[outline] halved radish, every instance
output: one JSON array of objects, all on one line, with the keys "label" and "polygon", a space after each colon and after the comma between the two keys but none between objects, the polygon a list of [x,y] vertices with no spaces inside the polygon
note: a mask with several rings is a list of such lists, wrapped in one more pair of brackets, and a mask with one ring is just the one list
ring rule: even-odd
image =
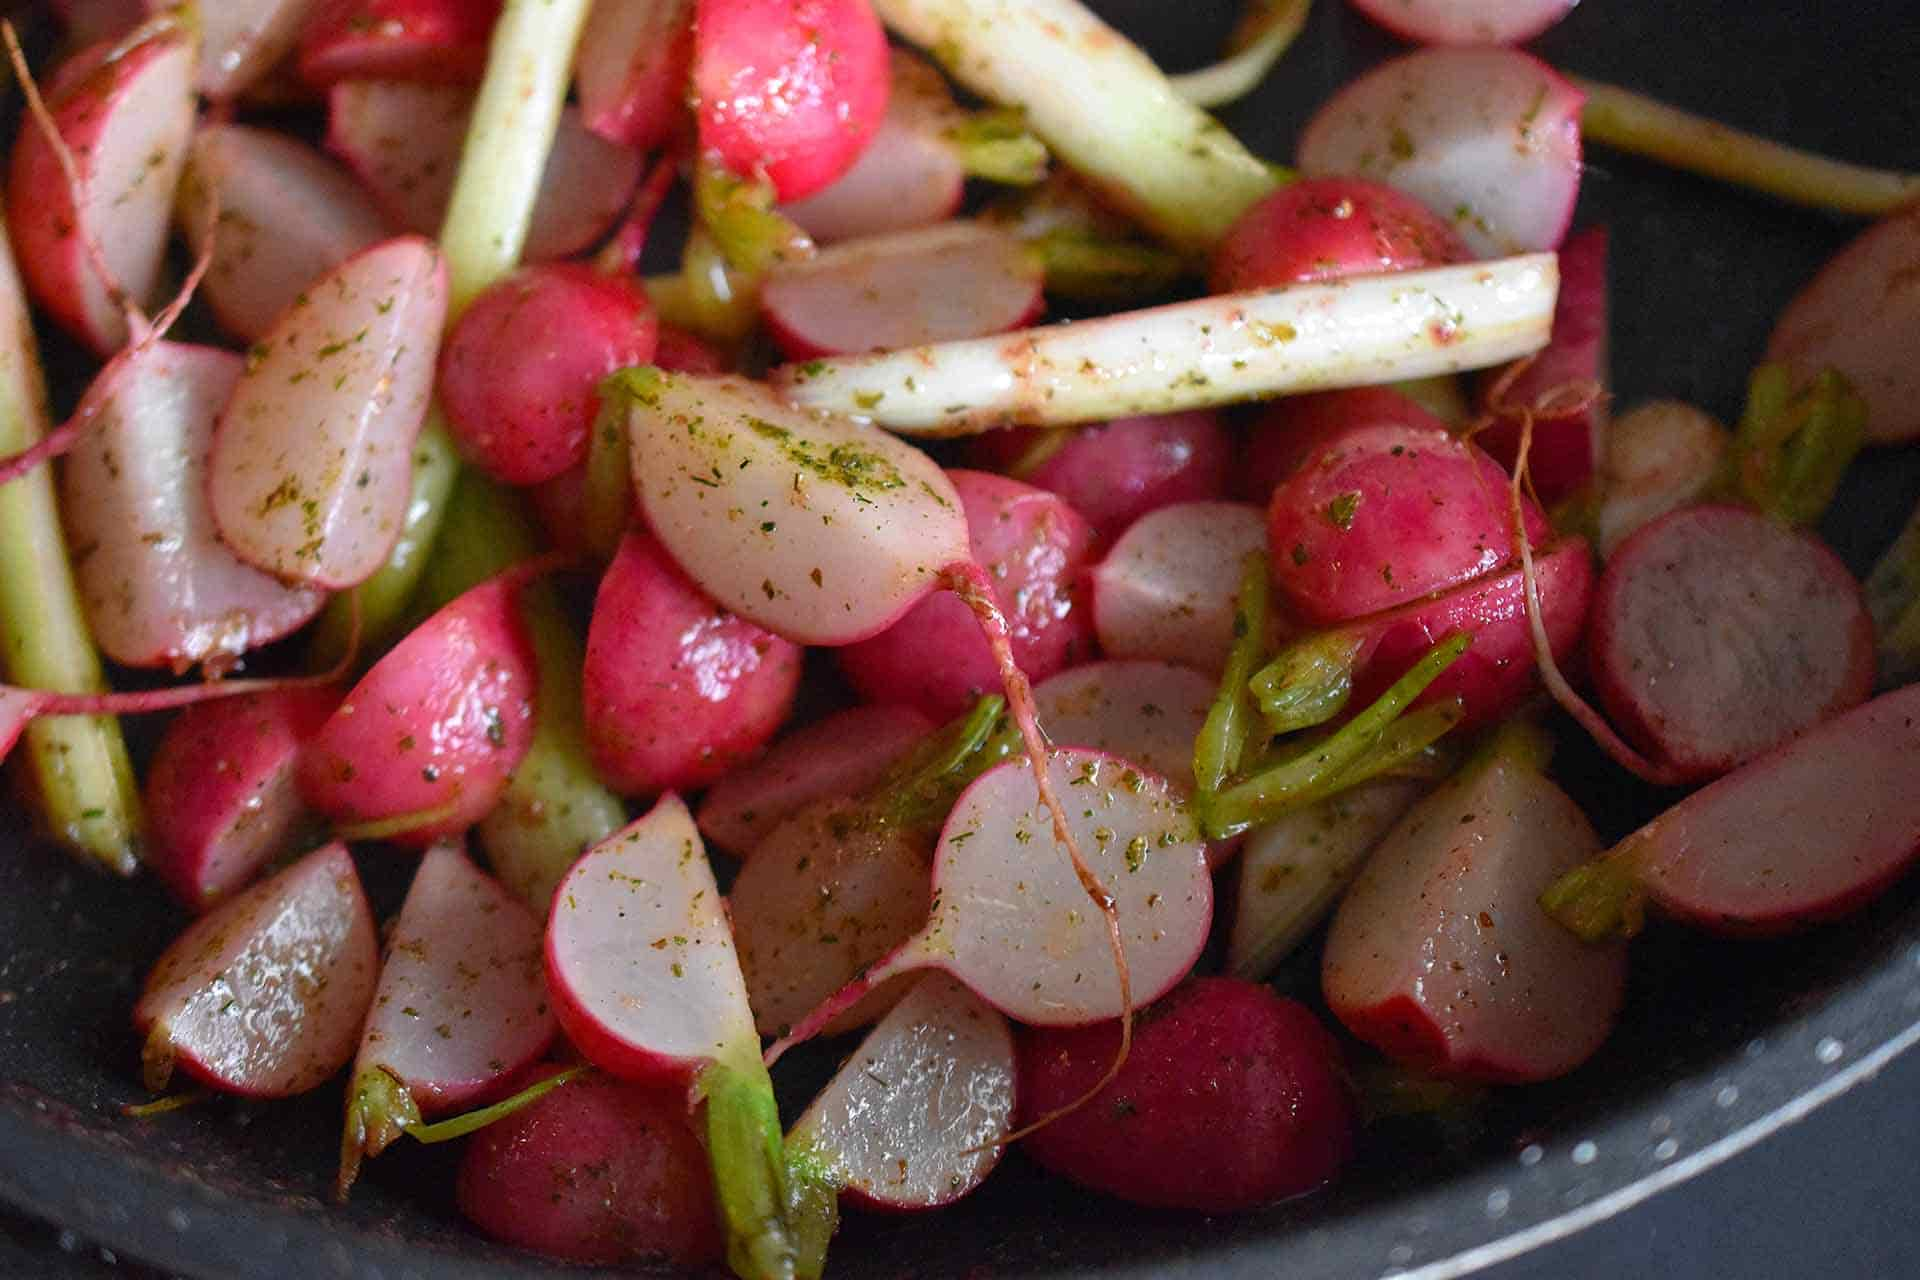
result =
[{"label": "halved radish", "polygon": [[1232,227],[1213,252],[1209,273],[1210,288],[1217,293],[1229,293],[1302,282],[1329,281],[1350,276],[1426,268],[1466,261],[1472,256],[1450,223],[1409,194],[1380,182],[1349,176],[1299,178],[1253,205]]},{"label": "halved radish", "polygon": [[197,248],[205,243],[216,207],[219,219],[211,263],[202,284],[203,295],[226,330],[247,341],[260,338],[310,284],[354,254],[387,237],[384,222],[352,176],[322,154],[279,132],[232,124],[206,124],[195,135],[180,188],[177,212],[186,240]]},{"label": "halved radish", "polygon": [[1387,30],[1406,39],[1425,44],[1466,46],[1522,43],[1534,38],[1563,19],[1573,8],[1578,0],[1352,0],[1353,6]]},{"label": "halved radish", "polygon": [[157,960],[134,1012],[135,1027],[144,1034],[143,1073],[149,1089],[162,1090],[176,1067],[211,1088],[253,1097],[286,1097],[318,1086],[347,1063],[373,994],[378,960],[375,925],[347,848],[336,842],[313,852],[277,876],[232,899],[193,923]]},{"label": "halved radish", "polygon": [[257,344],[214,430],[208,466],[212,511],[222,539],[245,561],[285,579],[336,588],[356,585],[380,568],[401,532],[409,505],[413,442],[424,422],[447,303],[447,265],[434,244],[418,237],[399,237],[353,256],[306,291]]},{"label": "halved radish", "polygon": [[[209,98],[222,102],[234,99],[270,73],[295,46],[303,28],[322,0],[222,0],[199,7],[200,48],[197,88]],[[158,12],[170,7],[170,0],[147,0],[150,12]]]},{"label": "halved radish", "polygon": [[67,41],[74,47],[85,47],[103,39],[116,38],[126,34],[146,16],[147,8],[145,0],[53,0],[53,8],[64,27]]},{"label": "halved radish", "polygon": [[1471,248],[1483,257],[1554,248],[1565,234],[1578,191],[1581,161],[1579,115],[1584,95],[1545,63],[1512,49],[1422,49],[1387,62],[1343,87],[1318,110],[1301,135],[1297,156],[1302,171],[1311,174],[1355,174],[1383,181],[1414,196],[1452,222]]},{"label": "halved radish", "polygon": [[575,79],[583,124],[589,131],[615,142],[641,149],[651,149],[666,143],[690,120],[686,100],[693,55],[693,0],[628,0],[624,3],[598,3],[592,6],[576,52]]},{"label": "halved radish", "polygon": [[[344,81],[329,92],[327,147],[353,170],[394,226],[427,235],[438,234],[450,196],[475,97],[470,88],[389,81]],[[618,221],[642,176],[642,156],[633,149],[608,142],[584,129],[576,109],[563,110],[529,225],[524,257],[530,261],[569,256],[595,245]]]},{"label": "halved radish", "polygon": [[1135,762],[1167,779],[1176,789],[1191,789],[1194,745],[1214,696],[1214,682],[1189,667],[1158,661],[1108,660],[1084,664],[1040,682],[1034,689],[1036,709],[1052,740],[1060,746],[1092,749]]},{"label": "halved radish", "polygon": [[321,0],[320,8],[306,24],[299,41],[298,66],[301,77],[309,84],[324,88],[342,80],[389,80],[470,83],[478,81],[486,62],[490,30],[501,9],[501,0]]},{"label": "halved radish", "polygon": [[1674,512],[1642,528],[1611,557],[1594,593],[1590,651],[1594,683],[1602,705],[1640,747],[1690,781],[1720,774],[1867,699],[1874,677],[1874,630],[1859,585],[1843,563],[1815,537],[1738,506],[1700,506]]},{"label": "halved radish", "polygon": [[1244,503],[1199,502],[1168,505],[1139,518],[1116,543],[1092,573],[1094,622],[1103,652],[1118,658],[1157,659],[1211,672],[1221,669],[1233,640],[1234,598],[1245,556],[1266,549],[1266,525],[1260,509]]},{"label": "halved radish", "polygon": [[1250,424],[1242,464],[1237,471],[1235,493],[1266,507],[1278,486],[1298,469],[1315,444],[1347,427],[1365,422],[1392,423],[1420,430],[1448,428],[1448,422],[1402,390],[1391,386],[1370,386],[1284,397],[1263,408]]},{"label": "halved radish", "polygon": [[[168,219],[194,125],[194,48],[183,25],[166,21],[128,50],[111,38],[82,51],[59,69],[46,96],[61,140],[78,165],[78,203],[49,140],[31,120],[20,131],[13,148],[7,194],[7,219],[29,294],[60,325],[103,356],[121,347],[130,337],[125,304],[146,302],[157,285],[165,250]],[[86,251],[89,238],[97,244],[113,281],[103,280]]]},{"label": "halved radish", "polygon": [[1396,1059],[1439,1074],[1516,1083],[1551,1079],[1571,1071],[1594,1053],[1607,1036],[1624,1000],[1627,956],[1624,944],[1590,945],[1565,933],[1535,902],[1543,889],[1601,849],[1600,841],[1580,809],[1519,750],[1492,750],[1411,810],[1374,852],[1334,916],[1323,957],[1322,981],[1329,1007],[1350,1031]]},{"label": "halved radish", "polygon": [[1605,559],[1636,530],[1667,513],[1698,501],[1721,474],[1732,437],[1728,429],[1703,411],[1682,401],[1652,401],[1616,418],[1609,425],[1599,493],[1600,503],[1594,518],[1597,551]]},{"label": "halved radish", "polygon": [[892,349],[999,333],[1032,321],[1044,305],[1044,274],[1040,260],[1010,233],[983,223],[961,221],[847,242],[821,251],[809,259],[776,267],[768,276],[760,299],[775,339],[792,358]]}]

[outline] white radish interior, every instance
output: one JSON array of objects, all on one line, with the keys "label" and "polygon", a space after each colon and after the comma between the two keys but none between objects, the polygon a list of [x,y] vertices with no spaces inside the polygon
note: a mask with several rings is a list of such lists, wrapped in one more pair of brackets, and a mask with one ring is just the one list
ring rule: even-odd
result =
[{"label": "white radish interior", "polygon": [[1684,402],[1660,400],[1641,405],[1610,421],[1600,481],[1600,502],[1595,518],[1597,551],[1606,559],[1632,533],[1649,522],[1699,499],[1718,476],[1731,440],[1730,431],[1705,412]]},{"label": "white radish interior", "polygon": [[1222,668],[1233,642],[1235,600],[1246,554],[1267,548],[1266,520],[1260,508],[1247,504],[1221,502],[1171,504],[1142,516],[1119,538],[1092,574],[1095,625],[1103,651],[1116,657],[1161,660],[1211,672]]},{"label": "white radish interior", "polygon": [[1033,689],[1037,716],[1054,745],[1092,749],[1132,761],[1162,776],[1184,792],[1193,786],[1193,747],[1215,694],[1214,681],[1191,668],[1158,661],[1106,660],[1083,664],[1043,681]]}]

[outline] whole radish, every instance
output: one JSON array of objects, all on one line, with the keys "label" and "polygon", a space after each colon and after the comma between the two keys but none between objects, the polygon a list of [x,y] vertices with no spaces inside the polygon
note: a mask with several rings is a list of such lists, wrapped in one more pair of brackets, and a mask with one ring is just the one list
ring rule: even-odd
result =
[{"label": "whole radish", "polygon": [[309,84],[323,88],[341,80],[375,80],[477,82],[485,65],[491,28],[501,9],[501,0],[324,0],[302,31],[298,53],[299,75]]},{"label": "whole radish", "polygon": [[1473,256],[1453,227],[1414,197],[1377,181],[1356,177],[1308,177],[1288,184],[1251,206],[1230,229],[1213,252],[1208,283],[1215,293],[1230,293],[1299,282],[1327,281],[1349,276],[1423,268],[1467,261]]}]

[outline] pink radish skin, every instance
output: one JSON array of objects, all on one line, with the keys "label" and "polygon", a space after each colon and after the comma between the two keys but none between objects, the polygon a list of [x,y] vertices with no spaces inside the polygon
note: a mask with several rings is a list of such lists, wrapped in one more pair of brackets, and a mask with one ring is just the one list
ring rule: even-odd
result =
[{"label": "pink radish skin", "polygon": [[760,299],[772,334],[788,357],[796,359],[894,349],[1005,332],[1033,321],[1044,308],[1044,271],[1039,259],[1009,232],[982,224],[961,221],[844,243],[770,272]]},{"label": "pink radish skin", "polygon": [[1689,780],[1702,780],[1728,771],[1867,699],[1874,679],[1874,630],[1859,585],[1841,561],[1813,535],[1785,527],[1744,507],[1702,506],[1674,512],[1648,525],[1620,546],[1594,590],[1590,646],[1593,681],[1603,707],[1633,742]]},{"label": "pink radish skin", "polygon": [[340,704],[340,690],[324,686],[286,689],[190,706],[173,720],[162,737],[147,772],[144,793],[150,831],[145,862],[184,906],[199,912],[250,881],[255,874],[286,849],[311,817],[296,788],[294,778],[298,754]]},{"label": "pink radish skin", "polygon": [[537,674],[532,651],[516,600],[524,576],[510,573],[475,586],[437,612],[404,638],[366,673],[314,738],[300,760],[297,779],[302,796],[312,808],[342,823],[360,824],[401,820],[418,814],[422,821],[391,838],[421,845],[463,831],[492,808],[531,740]]},{"label": "pink radish skin", "polygon": [[1600,484],[1600,503],[1595,519],[1597,550],[1606,559],[1635,531],[1663,515],[1698,501],[1718,478],[1731,443],[1731,433],[1715,419],[1695,407],[1678,401],[1653,401],[1612,420],[1607,433],[1605,465]]},{"label": "pink radish skin", "polygon": [[646,295],[636,282],[576,263],[551,263],[521,269],[482,292],[455,324],[440,352],[439,389],[450,429],[464,457],[497,479],[514,486],[541,483],[584,461],[599,402],[598,382],[617,369],[654,360],[656,323]]},{"label": "pink radish skin", "polygon": [[1174,503],[1137,520],[1091,572],[1094,622],[1102,651],[1115,658],[1156,659],[1214,673],[1222,667],[1233,640],[1234,604],[1245,556],[1266,548],[1266,524],[1258,508],[1236,502]]},{"label": "pink radish skin", "polygon": [[641,794],[707,786],[759,753],[786,719],[798,688],[803,663],[800,647],[724,610],[705,595],[643,530],[625,536],[600,585],[588,633],[582,677],[588,747],[600,776],[616,790]]},{"label": "pink radish skin", "polygon": [[521,1111],[483,1129],[468,1143],[458,1175],[457,1198],[461,1213],[487,1235],[506,1244],[574,1262],[607,1265],[658,1260],[697,1270],[720,1260],[722,1241],[706,1150],[689,1116],[683,1089],[644,1087],[592,1075],[554,1090]]},{"label": "pink radish skin", "polygon": [[1447,430],[1447,424],[1415,400],[1390,387],[1380,386],[1311,393],[1283,398],[1262,410],[1247,432],[1245,452],[1237,469],[1236,495],[1265,507],[1280,484],[1296,471],[1319,442],[1358,422],[1396,423],[1423,430]]},{"label": "pink radish skin", "polygon": [[897,1212],[928,1210],[953,1203],[975,1189],[998,1163],[1011,1127],[1016,1082],[1014,1041],[1005,1018],[948,976],[931,973],[920,980],[872,1031],[795,1124],[788,1136],[788,1147],[824,1162],[844,1198],[862,1207]]},{"label": "pink radish skin", "polygon": [[1355,175],[1394,185],[1450,220],[1476,256],[1493,257],[1556,247],[1565,235],[1578,192],[1581,167],[1579,116],[1585,96],[1545,63],[1510,48],[1423,49],[1389,61],[1341,88],[1309,121],[1299,140],[1297,163],[1307,175]]},{"label": "pink radish skin", "polygon": [[[424,235],[437,235],[449,200],[473,102],[473,92],[465,87],[388,81],[342,81],[329,91],[327,147],[354,172],[394,227]],[[523,258],[535,262],[575,255],[598,243],[617,224],[641,178],[643,162],[639,152],[588,133],[574,108],[563,111],[533,212]]]},{"label": "pink radish skin", "polygon": [[193,88],[194,50],[181,27],[165,25],[128,50],[118,51],[116,37],[82,50],[58,71],[45,95],[61,139],[75,159],[81,183],[78,204],[48,139],[31,119],[19,132],[13,148],[7,195],[7,221],[28,294],[63,328],[104,357],[128,343],[129,329],[124,307],[88,259],[84,236],[93,237],[115,282],[134,303],[147,301],[158,283],[175,189],[185,163],[196,110]]},{"label": "pink radish skin", "polygon": [[[1530,480],[1541,502],[1551,506],[1578,493],[1592,481],[1605,454],[1608,314],[1606,228],[1592,228],[1569,236],[1559,253],[1561,284],[1556,303],[1551,342],[1504,391],[1503,404],[1533,411],[1533,433],[1528,455]],[[1521,419],[1488,402],[1484,408],[1499,415],[1492,425],[1476,434],[1473,440],[1510,471],[1517,457],[1521,436]],[[1538,406],[1582,389],[1591,392],[1572,412],[1539,412]],[[1499,373],[1482,376],[1483,399],[1492,395],[1499,381]]]},{"label": "pink radish skin", "polygon": [[216,537],[206,491],[206,461],[215,418],[242,374],[243,358],[214,348],[160,342],[123,352],[104,369],[75,417],[87,423],[60,473],[61,497],[80,590],[96,643],[113,660],[131,666],[185,669],[202,663],[216,670],[307,623],[325,603],[324,592],[287,585],[239,561]]},{"label": "pink radish skin", "polygon": [[914,745],[936,729],[935,721],[909,706],[868,705],[849,708],[778,738],[759,761],[728,773],[707,790],[697,810],[698,826],[708,842],[740,858],[750,858],[761,841],[787,818],[815,802],[831,797],[861,794],[876,783]]},{"label": "pink radish skin", "polygon": [[243,125],[203,125],[194,137],[176,211],[186,240],[195,247],[205,244],[217,202],[219,222],[211,262],[201,292],[224,329],[247,342],[260,338],[311,283],[359,252],[386,238],[385,222],[350,174],[319,152],[276,132]]},{"label": "pink radish skin", "polygon": [[703,339],[670,325],[659,324],[654,364],[667,371],[708,376],[721,375],[730,372],[731,362],[723,352]]},{"label": "pink radish skin", "polygon": [[[1216,1213],[1243,1211],[1313,1190],[1331,1181],[1352,1157],[1357,1120],[1337,1043],[1306,1007],[1258,984],[1214,976],[1190,981],[1141,1014],[1131,1054],[1117,1076],[1085,1106],[1038,1129],[1022,1145],[1038,1163],[1083,1185],[1140,1205]],[[1022,1036],[1019,1051],[1022,1120],[1029,1121],[1072,1103],[1099,1082],[1120,1044],[1116,1023],[1033,1031]]]},{"label": "pink radish skin", "polygon": [[83,47],[125,35],[147,15],[146,0],[54,0],[53,7],[63,25],[67,42],[71,47]]},{"label": "pink radish skin", "polygon": [[779,201],[797,201],[826,188],[852,167],[885,118],[890,86],[890,65],[885,34],[868,0],[696,0],[692,83],[700,148],[739,176],[770,181]]},{"label": "pink radish skin", "polygon": [[1589,945],[1563,930],[1535,901],[1558,876],[1591,858],[1601,847],[1596,833],[1573,801],[1528,763],[1502,753],[1482,761],[1415,806],[1375,850],[1334,916],[1323,955],[1322,984],[1329,1007],[1350,1032],[1403,1063],[1438,1074],[1514,1084],[1545,1080],[1569,1073],[1594,1053],[1609,1033],[1625,998],[1626,944]]},{"label": "pink radish skin", "polygon": [[1908,208],[1873,225],[1837,253],[1781,313],[1768,343],[1766,360],[1786,364],[1799,382],[1807,382],[1828,366],[1839,370],[1868,404],[1867,433],[1870,441],[1887,445],[1920,438],[1920,376],[1912,357],[1912,335],[1920,326],[1920,209]]},{"label": "pink radish skin", "polygon": [[347,1063],[373,993],[378,962],[375,925],[346,847],[336,842],[311,853],[279,875],[235,897],[193,923],[157,960],[134,1012],[135,1027],[147,1038],[142,1060],[148,1087],[160,1090],[176,1067],[209,1088],[256,1098],[287,1097],[317,1087]]},{"label": "pink radish skin", "polygon": [[1520,44],[1532,39],[1564,19],[1578,0],[1471,0],[1466,4],[1455,0],[1352,0],[1353,6],[1384,29],[1407,40],[1421,44],[1459,46]]},{"label": "pink radish skin", "polygon": [[1213,293],[1231,293],[1295,283],[1332,281],[1343,277],[1423,268],[1467,261],[1473,256],[1453,227],[1414,197],[1381,182],[1352,176],[1309,177],[1287,184],[1247,209],[1215,249],[1208,279]]},{"label": "pink radish skin", "polygon": [[[1030,679],[1044,679],[1075,664],[1092,650],[1093,623],[1079,578],[1091,562],[1095,539],[1092,528],[1060,498],[1029,485],[987,472],[955,470],[946,473],[966,513],[973,559],[985,569],[1010,627],[1014,659]],[[978,695],[999,687],[998,668],[970,610],[956,595],[941,592],[922,601],[883,633],[845,646],[837,654],[842,671],[867,700],[910,704],[936,720],[962,714]]]},{"label": "pink radish skin", "polygon": [[500,0],[321,0],[321,6],[302,32],[298,54],[299,74],[308,84],[324,88],[342,80],[385,80],[476,83],[485,66],[491,29],[501,7]]},{"label": "pink radish skin", "polygon": [[[221,0],[202,6],[199,18],[201,37],[198,61],[198,89],[215,102],[228,102],[242,95],[265,78],[294,50],[303,28],[322,0]],[[171,7],[171,0],[148,0],[148,10],[154,14]]]},{"label": "pink radish skin", "polygon": [[337,589],[356,585],[381,567],[403,528],[410,496],[413,443],[423,424],[434,377],[434,360],[447,306],[447,263],[431,241],[401,236],[358,254],[317,282],[274,324],[256,347],[215,428],[208,465],[212,512],[222,539],[244,561],[283,579]]},{"label": "pink radish skin", "polygon": [[690,122],[685,99],[694,56],[693,0],[632,0],[624,4],[596,4],[590,11],[576,54],[575,79],[583,123],[589,131],[614,142],[646,151],[666,144]]}]

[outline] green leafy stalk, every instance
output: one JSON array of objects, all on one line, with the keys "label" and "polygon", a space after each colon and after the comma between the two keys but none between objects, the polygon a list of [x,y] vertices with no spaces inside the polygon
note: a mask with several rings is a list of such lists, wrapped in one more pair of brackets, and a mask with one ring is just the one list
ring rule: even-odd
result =
[{"label": "green leafy stalk", "polygon": [[1825,369],[1805,389],[1795,393],[1789,371],[1782,365],[1762,364],[1750,379],[1748,400],[1728,457],[1728,486],[1745,501],[1772,517],[1792,524],[1810,524],[1818,520],[1832,502],[1844,474],[1865,442],[1867,406],[1837,370]]},{"label": "green leafy stalk", "polygon": [[696,213],[729,266],[755,291],[766,273],[782,263],[804,259],[814,252],[813,242],[806,232],[777,210],[774,188],[765,179],[750,181],[734,174],[713,160],[704,159],[694,167],[693,198]]},{"label": "green leafy stalk", "polygon": [[358,1071],[349,1089],[342,1136],[340,1165],[335,1188],[336,1199],[344,1203],[359,1172],[363,1157],[377,1157],[411,1127],[423,1123],[418,1107],[408,1087],[388,1070],[377,1066]]},{"label": "green leafy stalk", "polygon": [[1156,296],[1170,290],[1187,272],[1187,260],[1174,252],[1128,238],[1111,238],[1091,230],[1057,226],[1027,242],[1040,257],[1048,294],[1085,303],[1120,303]]},{"label": "green leafy stalk", "polygon": [[1538,903],[1554,919],[1586,942],[1597,942],[1614,937],[1634,937],[1644,925],[1646,895],[1630,845],[1621,847],[1564,874],[1543,892]]},{"label": "green leafy stalk", "polygon": [[627,529],[632,515],[632,468],[627,427],[628,404],[624,396],[603,394],[589,440],[582,504],[582,538],[588,548],[601,555],[611,557]]},{"label": "green leafy stalk", "polygon": [[1211,109],[1230,104],[1254,90],[1299,35],[1310,12],[1310,0],[1251,0],[1229,43],[1229,56],[1208,67],[1170,77],[1177,94],[1195,106]]},{"label": "green leafy stalk", "polygon": [[959,791],[988,768],[1020,751],[1020,740],[1005,717],[1005,700],[996,694],[982,697],[968,713],[953,721],[908,752],[866,796],[862,805],[879,821],[893,827],[918,827],[943,821]]},{"label": "green leafy stalk", "polygon": [[[800,1245],[789,1225],[790,1202],[783,1136],[769,1076],[757,1053],[751,1049],[710,1063],[701,1073],[697,1084],[705,1100],[707,1145],[715,1182],[717,1202],[727,1238],[727,1260],[740,1280],[790,1280],[800,1274]],[[806,1233],[810,1242],[817,1233],[817,1224]]]},{"label": "green leafy stalk", "polygon": [[1238,770],[1247,745],[1254,708],[1247,690],[1250,675],[1264,654],[1270,609],[1269,564],[1264,552],[1251,552],[1245,557],[1235,604],[1233,640],[1217,692],[1195,743],[1194,774],[1201,794],[1217,792],[1229,776]]},{"label": "green leafy stalk", "polygon": [[972,113],[943,132],[943,137],[953,146],[968,176],[1011,186],[1029,186],[1045,180],[1050,156],[1044,143],[1028,131],[1024,112],[1017,108],[1001,108]]},{"label": "green leafy stalk", "polygon": [[806,1136],[789,1137],[785,1150],[789,1210],[788,1217],[796,1252],[795,1280],[818,1280],[823,1273],[827,1251],[838,1224],[838,1196],[844,1182],[833,1159]]},{"label": "green leafy stalk", "polygon": [[579,1065],[544,1078],[495,1104],[428,1124],[411,1123],[403,1126],[407,1136],[424,1144],[436,1144],[467,1136],[523,1109],[555,1090],[585,1075],[591,1068],[586,1065]]},{"label": "green leafy stalk", "polygon": [[1334,718],[1345,708],[1351,696],[1353,666],[1361,647],[1361,638],[1353,633],[1339,630],[1315,634],[1292,645],[1252,676],[1248,685],[1274,736],[1322,724]]}]

